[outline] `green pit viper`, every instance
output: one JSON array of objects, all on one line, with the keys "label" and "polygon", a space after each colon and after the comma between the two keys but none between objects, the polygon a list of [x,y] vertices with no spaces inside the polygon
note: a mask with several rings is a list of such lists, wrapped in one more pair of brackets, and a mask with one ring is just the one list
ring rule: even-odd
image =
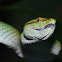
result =
[{"label": "green pit viper", "polygon": [[[53,33],[55,29],[55,25],[56,21],[54,18],[45,18],[39,17],[37,18],[27,22],[24,26],[23,31],[20,35],[20,33],[17,29],[10,25],[6,23],[0,21],[0,43],[4,44],[11,48],[15,49],[17,51],[15,51],[19,57],[24,58],[23,50],[21,46],[22,45],[28,44],[26,45],[30,44],[33,44],[37,42],[39,42],[40,39],[42,44],[43,40],[45,40],[49,38]],[[58,55],[61,49],[61,44],[57,39],[52,46],[50,50],[50,53],[54,55]],[[30,45],[29,47],[31,47]],[[42,54],[42,51],[41,52]]]}]

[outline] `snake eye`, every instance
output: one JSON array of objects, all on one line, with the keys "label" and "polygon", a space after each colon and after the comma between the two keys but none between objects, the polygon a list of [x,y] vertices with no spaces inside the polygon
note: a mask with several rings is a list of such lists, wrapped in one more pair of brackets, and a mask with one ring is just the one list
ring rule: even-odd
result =
[{"label": "snake eye", "polygon": [[36,20],[39,22],[40,22],[40,19]]}]

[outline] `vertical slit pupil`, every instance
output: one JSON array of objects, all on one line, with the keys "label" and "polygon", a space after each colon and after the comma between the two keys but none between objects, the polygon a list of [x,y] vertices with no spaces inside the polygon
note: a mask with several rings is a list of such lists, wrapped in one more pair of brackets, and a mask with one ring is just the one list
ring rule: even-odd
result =
[{"label": "vertical slit pupil", "polygon": [[39,22],[40,20],[41,19],[36,20]]}]

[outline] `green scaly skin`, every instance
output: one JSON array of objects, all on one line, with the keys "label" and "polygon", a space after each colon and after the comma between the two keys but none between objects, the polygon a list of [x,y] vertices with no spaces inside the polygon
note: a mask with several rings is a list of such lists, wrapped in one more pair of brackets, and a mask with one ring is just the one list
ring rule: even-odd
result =
[{"label": "green scaly skin", "polygon": [[[49,37],[54,32],[55,29],[55,26],[54,26],[54,29],[48,28],[42,30],[42,28],[44,28],[45,26],[49,24],[54,24],[55,25],[56,22],[55,19],[51,18],[49,19],[49,18],[41,18],[40,17],[36,19],[32,20],[26,23],[24,27],[24,29],[22,35],[25,35],[26,37],[32,38],[34,41],[33,42],[35,42],[38,41],[38,39],[42,39],[42,40],[45,40],[48,39]],[[25,41],[22,41],[24,43],[25,42],[25,43],[31,43],[31,41],[30,42],[27,42],[27,41],[26,42]],[[41,29],[40,31],[35,29]],[[21,36],[21,39],[23,40],[22,36]],[[28,34],[28,33],[30,33]],[[45,36],[46,36],[46,37]],[[43,37],[44,37],[44,38]],[[42,38],[43,38],[43,39]]]},{"label": "green scaly skin", "polygon": [[[20,44],[20,37],[21,37],[21,42],[22,44],[29,44],[30,43],[31,44],[32,43],[38,42],[40,38],[41,40],[45,40],[48,39],[50,36],[54,32],[55,29],[55,23],[56,23],[56,20],[52,18],[42,18],[42,17],[38,17],[37,19],[34,19],[26,23],[23,30],[23,32],[21,33],[21,36],[20,36],[20,32],[18,30],[11,26],[10,25],[3,22],[0,22],[0,43],[6,44],[4,44],[14,49],[16,49],[16,53],[18,54],[18,56],[22,57],[23,58],[24,56],[23,56],[23,52],[22,52],[21,44]],[[58,55],[61,49],[61,43],[59,41],[56,41],[51,49],[51,53],[55,55]],[[25,39],[28,38],[28,39],[33,39],[29,41],[29,40]],[[48,25],[50,25],[48,26]],[[24,36],[26,36],[24,37]],[[25,37],[27,37],[25,38]],[[59,48],[59,49],[58,49]]]}]

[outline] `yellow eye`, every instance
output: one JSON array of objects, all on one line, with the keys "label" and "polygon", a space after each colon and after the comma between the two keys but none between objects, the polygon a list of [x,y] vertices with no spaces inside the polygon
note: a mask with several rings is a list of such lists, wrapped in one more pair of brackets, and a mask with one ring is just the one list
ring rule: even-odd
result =
[{"label": "yellow eye", "polygon": [[40,19],[37,19],[37,22],[40,22]]}]

